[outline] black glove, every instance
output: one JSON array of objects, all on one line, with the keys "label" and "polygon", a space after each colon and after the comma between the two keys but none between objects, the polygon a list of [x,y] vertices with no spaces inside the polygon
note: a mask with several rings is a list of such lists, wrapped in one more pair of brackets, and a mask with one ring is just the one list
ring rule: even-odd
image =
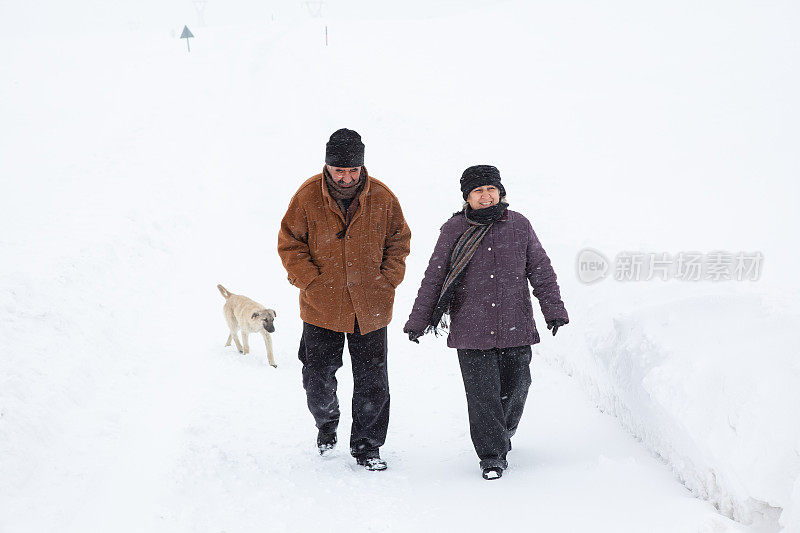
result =
[{"label": "black glove", "polygon": [[408,334],[409,340],[418,344],[419,344],[419,342],[418,338],[422,336],[424,334],[420,332],[409,331]]},{"label": "black glove", "polygon": [[552,335],[555,336],[559,327],[569,323],[569,321],[561,318],[557,318],[547,323],[547,328],[552,331]]}]

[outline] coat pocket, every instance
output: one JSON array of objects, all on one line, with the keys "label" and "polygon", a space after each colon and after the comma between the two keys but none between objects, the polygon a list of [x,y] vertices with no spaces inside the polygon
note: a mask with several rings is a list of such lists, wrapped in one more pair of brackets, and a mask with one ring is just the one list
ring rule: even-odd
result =
[{"label": "coat pocket", "polygon": [[337,239],[336,232],[337,230],[335,226],[330,226],[331,221],[327,219],[319,221],[312,221],[309,233],[309,248],[312,261],[321,268],[323,264],[333,257],[336,247]]},{"label": "coat pocket", "polygon": [[527,234],[523,231],[515,228],[514,233],[514,240],[512,245],[514,250],[514,254],[516,259],[526,261],[527,259],[527,241],[528,243]]},{"label": "coat pocket", "polygon": [[369,238],[369,255],[375,263],[382,263],[385,247],[385,227],[382,221],[374,221],[372,225]]},{"label": "coat pocket", "polygon": [[303,291],[307,295],[313,292],[318,289],[321,283],[322,277],[320,273],[309,283]]},{"label": "coat pocket", "polygon": [[374,291],[372,301],[372,309],[376,316],[386,316],[390,314],[393,305],[395,294],[395,288],[383,274],[379,272],[376,278],[374,286]]}]

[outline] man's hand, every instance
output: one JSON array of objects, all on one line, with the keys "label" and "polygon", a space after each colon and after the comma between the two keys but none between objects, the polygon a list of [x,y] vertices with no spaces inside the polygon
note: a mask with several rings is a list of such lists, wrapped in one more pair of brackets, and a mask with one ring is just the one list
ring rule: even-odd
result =
[{"label": "man's hand", "polygon": [[557,318],[547,323],[547,328],[552,331],[552,335],[555,336],[559,328],[564,325],[569,323],[569,321],[561,318]]},{"label": "man's hand", "polygon": [[419,342],[418,338],[422,336],[423,334],[422,332],[418,332],[410,331],[408,334],[409,340],[418,344],[419,344]]}]

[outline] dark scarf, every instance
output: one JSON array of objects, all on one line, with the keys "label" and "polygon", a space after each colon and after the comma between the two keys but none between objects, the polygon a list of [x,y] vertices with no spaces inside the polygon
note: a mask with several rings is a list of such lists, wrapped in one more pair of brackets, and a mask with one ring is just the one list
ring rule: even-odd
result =
[{"label": "dark scarf", "polygon": [[465,206],[464,212],[468,221],[480,224],[490,224],[500,219],[506,211],[508,207],[508,204],[504,202],[499,202],[499,203],[489,207],[476,210],[472,209],[469,205]]},{"label": "dark scarf", "polygon": [[345,218],[345,228],[336,235],[339,239],[344,238],[348,226],[359,206],[359,200],[360,194],[363,190],[367,179],[367,170],[363,166],[359,177],[359,181],[356,185],[349,187],[342,187],[335,182],[328,171],[327,166],[323,168],[323,174],[326,186],[329,193],[339,207]]},{"label": "dark scarf", "polygon": [[480,210],[473,210],[468,204],[463,211],[455,213],[464,216],[469,226],[456,242],[451,252],[446,276],[437,302],[425,333],[432,331],[438,336],[440,328],[445,329],[449,326],[443,315],[449,314],[451,301],[455,289],[459,284],[467,265],[478,248],[483,238],[491,228],[493,224],[505,214],[508,204],[503,202]]}]

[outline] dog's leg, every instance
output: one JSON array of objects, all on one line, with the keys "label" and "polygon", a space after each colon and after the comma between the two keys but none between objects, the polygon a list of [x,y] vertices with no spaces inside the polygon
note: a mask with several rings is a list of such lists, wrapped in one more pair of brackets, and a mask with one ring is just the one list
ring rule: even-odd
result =
[{"label": "dog's leg", "polygon": [[[232,330],[230,334],[232,337],[235,344],[239,353],[245,353],[241,344],[240,343],[237,332]],[[244,333],[242,336],[244,337]]]},{"label": "dog's leg", "polygon": [[230,306],[229,306],[227,301],[223,309],[226,321],[229,328],[229,336],[225,346],[230,346],[231,340],[235,342],[238,351],[242,354],[243,350],[238,338],[237,330],[239,329],[238,323]]},{"label": "dog's leg", "polygon": [[273,353],[273,346],[270,333],[265,331],[263,334],[265,342],[267,352],[267,356],[269,363],[272,367],[277,368],[277,365],[274,360]]},{"label": "dog's leg", "polygon": [[248,340],[249,334],[243,330],[241,332],[242,339],[242,343],[244,347],[244,351],[242,352],[246,355],[249,354],[249,342]]}]

